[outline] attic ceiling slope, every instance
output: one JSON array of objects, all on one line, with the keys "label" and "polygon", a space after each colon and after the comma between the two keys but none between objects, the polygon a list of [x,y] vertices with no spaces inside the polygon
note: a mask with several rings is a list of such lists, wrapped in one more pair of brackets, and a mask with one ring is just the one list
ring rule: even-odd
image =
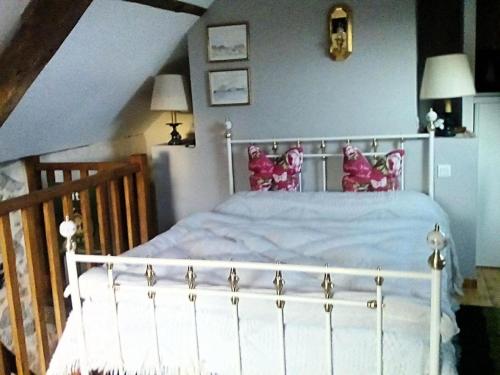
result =
[{"label": "attic ceiling slope", "polygon": [[0,128],[38,75],[56,52],[93,0],[32,0],[23,13],[20,27],[9,44],[5,49],[0,57],[0,105]]},{"label": "attic ceiling slope", "polygon": [[[164,11],[123,1],[109,0],[94,0],[85,13],[53,57],[38,76],[0,130],[0,162],[17,159],[30,155],[42,154],[110,140],[129,135],[137,134],[138,125],[114,121],[117,116],[137,94],[160,70],[198,17],[194,15]],[[146,100],[141,100],[139,105],[130,110],[151,114]]]}]

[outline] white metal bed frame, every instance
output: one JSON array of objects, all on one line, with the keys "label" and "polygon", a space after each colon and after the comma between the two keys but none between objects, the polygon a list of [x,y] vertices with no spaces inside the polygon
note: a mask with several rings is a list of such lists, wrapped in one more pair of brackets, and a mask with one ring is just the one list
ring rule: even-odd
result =
[{"label": "white metal bed frame", "polygon": [[[77,317],[79,337],[79,355],[80,371],[82,375],[89,374],[91,369],[87,355],[78,272],[78,263],[107,265],[108,285],[110,293],[110,303],[115,312],[116,333],[120,356],[123,362],[118,326],[117,303],[117,294],[140,290],[147,293],[155,312],[155,299],[158,294],[183,294],[192,302],[194,323],[193,332],[193,357],[198,359],[198,373],[200,361],[196,314],[196,296],[225,296],[234,307],[234,327],[238,341],[233,354],[237,359],[238,368],[234,372],[241,375],[242,371],[239,319],[239,298],[274,301],[277,308],[276,322],[280,340],[280,368],[283,375],[287,374],[284,327],[284,312],[286,302],[296,302],[322,305],[325,312],[325,354],[328,366],[328,374],[333,375],[332,336],[332,322],[331,315],[336,306],[342,305],[373,309],[376,326],[376,334],[374,341],[377,375],[382,375],[384,365],[383,323],[384,300],[383,293],[384,278],[417,279],[429,280],[431,291],[429,339],[430,345],[429,349],[430,375],[440,374],[440,346],[441,292],[441,276],[445,263],[441,253],[447,242],[438,225],[429,233],[427,240],[432,252],[428,260],[431,272],[410,272],[393,270],[345,268],[327,266],[309,266],[305,265],[205,260],[125,257],[76,254],[72,238],[75,232],[74,225],[67,219],[61,226],[61,234],[66,238],[67,250],[66,257],[73,310]],[[326,192],[326,159],[339,155],[326,153],[326,142],[373,140],[375,148],[377,140],[399,140],[402,149],[406,140],[425,139],[429,140],[429,181],[428,192],[432,198],[434,191],[434,132],[413,135],[344,137],[291,139],[237,140],[231,139],[231,127],[229,122],[226,133],[230,192],[234,194],[234,186],[232,144],[269,143],[276,147],[277,143],[301,142],[315,142],[320,144],[320,153],[304,156],[321,159],[323,168],[323,181],[322,188]],[[334,298],[333,276],[340,274],[374,278],[374,298],[363,302]],[[307,295],[285,293],[285,274],[292,272],[297,272],[323,275],[323,282],[317,287],[322,296],[314,297]],[[274,273],[273,285],[267,292],[241,291],[239,287],[239,277],[236,270],[254,270]],[[119,264],[145,266],[145,276],[148,286],[130,285],[120,285],[116,282],[112,267]],[[227,291],[197,287],[195,269],[224,269],[228,271]],[[156,286],[155,267],[167,267],[186,270],[186,285]],[[157,374],[161,373],[162,366],[158,341],[157,320],[156,311],[152,317],[154,321],[154,332],[150,333],[156,344]],[[372,154],[378,154],[376,148]]]},{"label": "white metal bed frame", "polygon": [[[428,153],[427,166],[428,183],[427,192],[430,197],[434,199],[434,167],[435,159],[434,155],[435,145],[435,131],[433,122],[429,127],[429,132],[413,134],[353,136],[335,137],[283,138],[253,139],[242,139],[236,140],[232,139],[232,124],[230,120],[226,119],[225,124],[226,130],[225,134],[226,140],[228,176],[228,185],[230,194],[234,194],[235,190],[233,160],[233,145],[268,144],[272,145],[273,154],[268,156],[271,158],[278,158],[277,152],[279,144],[295,144],[299,146],[303,144],[316,144],[319,152],[315,153],[308,153],[304,154],[304,159],[320,159],[322,172],[322,191],[327,191],[327,184],[328,178],[327,171],[327,161],[331,158],[343,158],[343,153],[330,153],[326,151],[327,145],[332,143],[341,144],[347,144],[354,142],[371,141],[372,147],[372,152],[362,152],[366,156],[373,157],[382,156],[386,154],[385,152],[378,152],[378,145],[380,141],[397,141],[400,149],[405,150],[405,145],[407,141],[427,140],[428,144],[427,153]],[[401,190],[405,190],[405,164],[403,159],[401,178]],[[302,192],[302,174],[299,174],[299,188]]]}]

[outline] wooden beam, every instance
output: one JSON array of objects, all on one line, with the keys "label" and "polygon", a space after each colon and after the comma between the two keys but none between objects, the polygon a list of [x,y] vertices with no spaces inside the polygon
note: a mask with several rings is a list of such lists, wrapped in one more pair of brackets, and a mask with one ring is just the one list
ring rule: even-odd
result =
[{"label": "wooden beam", "polygon": [[0,57],[0,128],[20,101],[28,89],[59,48],[93,0],[32,0],[23,13],[19,29]]},{"label": "wooden beam", "polygon": [[206,9],[195,5],[186,3],[181,1],[173,0],[124,0],[126,1],[140,4],[171,11],[191,14],[196,15],[201,17],[205,13]]}]

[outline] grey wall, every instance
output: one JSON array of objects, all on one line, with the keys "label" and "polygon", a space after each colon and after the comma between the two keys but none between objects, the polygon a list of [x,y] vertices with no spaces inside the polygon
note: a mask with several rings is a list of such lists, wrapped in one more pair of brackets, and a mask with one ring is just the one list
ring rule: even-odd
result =
[{"label": "grey wall", "polygon": [[[170,149],[168,157],[169,172],[172,177],[175,219],[199,210],[209,209],[227,197],[227,175],[222,123],[227,115],[234,122],[234,137],[350,135],[368,133],[413,133],[416,129],[416,26],[414,0],[368,2],[360,0],[346,2],[353,9],[354,41],[354,52],[346,62],[333,62],[328,55],[327,16],[331,3],[320,0],[309,0],[306,7],[301,0],[254,1],[234,0],[216,0],[205,14],[190,30],[188,40],[197,146],[187,152]],[[247,62],[207,63],[207,24],[249,21],[250,39],[250,56]],[[251,106],[209,107],[207,95],[207,72],[212,69],[232,68],[245,67],[250,68]],[[188,172],[190,177],[179,178]]]},{"label": "grey wall", "polygon": [[190,15],[159,10],[154,8],[117,0],[95,0],[54,56],[34,82],[11,115],[0,129],[0,161],[11,160],[29,155],[40,154],[103,141],[126,135],[142,133],[144,124],[148,125],[155,114],[149,110],[152,77],[161,69],[193,23],[198,17]]},{"label": "grey wall", "polygon": [[[414,0],[369,2],[360,0],[346,2],[353,9],[354,41],[354,54],[345,62],[334,62],[328,57],[327,14],[332,4],[323,0],[309,0],[306,5],[301,0],[255,1],[237,1],[220,0],[214,2],[208,11],[189,32],[189,48],[194,97],[195,113],[206,126],[222,119],[229,113],[236,126],[234,132],[237,137],[272,135],[315,135],[328,133],[334,135],[366,133],[367,129],[379,132],[411,132],[415,130],[416,116],[416,75],[416,25]],[[249,21],[250,27],[250,58],[248,62],[207,64],[206,24],[234,22],[239,20]],[[206,77],[208,69],[250,67],[252,106],[208,108]]]}]

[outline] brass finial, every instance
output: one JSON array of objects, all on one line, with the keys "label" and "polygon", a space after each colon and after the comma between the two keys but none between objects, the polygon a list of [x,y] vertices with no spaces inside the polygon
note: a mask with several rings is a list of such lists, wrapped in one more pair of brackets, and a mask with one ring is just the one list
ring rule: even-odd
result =
[{"label": "brass finial", "polygon": [[428,259],[428,263],[431,268],[437,270],[442,270],[446,265],[446,261],[442,255],[441,255],[440,251],[436,249],[431,255]]},{"label": "brass finial", "polygon": [[427,237],[427,242],[433,251],[431,255],[428,259],[428,263],[431,268],[437,270],[441,270],[446,266],[446,262],[442,255],[441,256],[441,251],[446,247],[447,241],[445,234],[441,232],[439,224],[435,224],[434,230],[430,232]]},{"label": "brass finial", "polygon": [[[187,280],[188,288],[192,290],[196,288],[196,275],[192,266],[188,266],[188,268],[185,277],[186,282]],[[195,302],[196,298],[196,294],[189,294],[189,299],[191,302]]]},{"label": "brass finial", "polygon": [[[321,154],[325,154],[326,152],[326,144],[324,140],[322,140],[320,146],[320,148]],[[326,158],[326,156],[323,155],[322,158],[324,161]]]},{"label": "brass finial", "polygon": [[[146,267],[146,271],[145,274],[147,282],[148,287],[153,287],[156,283],[156,276],[154,271],[152,265],[148,264]],[[151,300],[152,299],[155,297],[155,292],[153,291],[148,291],[148,296]]]},{"label": "brass finial", "polygon": [[[332,281],[331,276],[328,272],[324,274],[323,282],[321,283],[321,287],[322,287],[324,291],[324,295],[326,299],[331,299],[333,296],[333,289],[334,285]],[[331,304],[324,304],[325,313],[326,312],[330,313],[332,311],[333,305]]]},{"label": "brass finial", "polygon": [[226,117],[224,125],[225,125],[226,132],[225,130],[225,136],[227,139],[231,139],[232,137],[232,124],[231,120],[227,117]]},{"label": "brass finial", "polygon": [[[276,291],[276,295],[279,296],[283,295],[283,291],[285,283],[284,279],[283,278],[282,273],[279,269],[275,274],[275,279],[274,277],[273,283],[275,286]],[[284,305],[285,305],[285,301],[281,300],[278,298],[276,301],[276,305],[279,309],[283,309]]]},{"label": "brass finial", "polygon": [[[382,276],[378,275],[374,278],[374,279],[377,286],[382,286],[383,282],[384,282],[384,278]],[[379,272],[381,271],[381,267],[378,267],[377,270]]]},{"label": "brass finial", "polygon": [[[230,286],[232,292],[238,292],[239,288],[238,284],[239,282],[239,278],[237,275],[236,270],[233,266],[230,270],[230,271],[228,279]],[[237,305],[239,301],[239,297],[231,297],[231,302],[233,305]]]},{"label": "brass finial", "polygon": [[273,141],[272,150],[273,154],[277,154],[278,146],[277,142],[275,141]]}]

